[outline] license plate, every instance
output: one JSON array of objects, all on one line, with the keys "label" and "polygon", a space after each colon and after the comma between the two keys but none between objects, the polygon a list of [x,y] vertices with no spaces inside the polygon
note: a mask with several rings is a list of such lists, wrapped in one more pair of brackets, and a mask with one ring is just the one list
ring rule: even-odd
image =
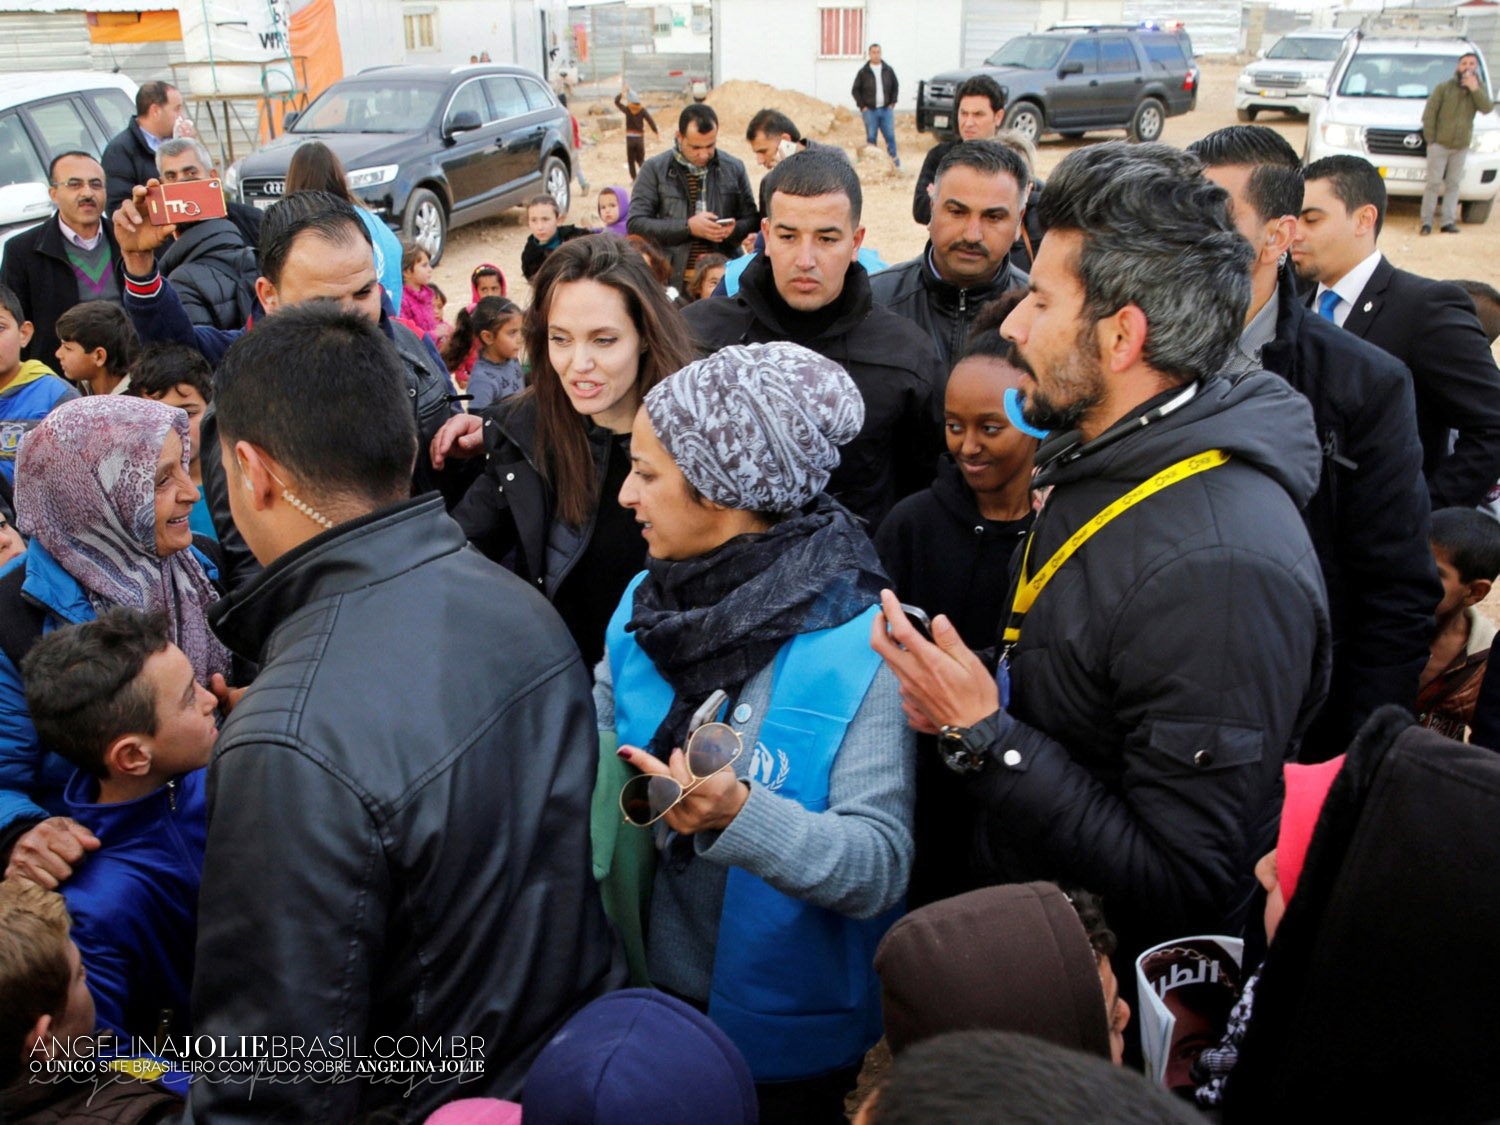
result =
[{"label": "license plate", "polygon": [[280,200],[272,198],[252,198],[251,203],[257,208],[262,211],[267,210],[276,204]]},{"label": "license plate", "polygon": [[1381,167],[1377,170],[1384,179],[1403,181],[1425,181],[1426,173],[1424,169],[1415,168]]},{"label": "license plate", "polygon": [[933,119],[933,123],[934,127],[943,128],[947,126],[949,119],[947,115],[936,115]]}]

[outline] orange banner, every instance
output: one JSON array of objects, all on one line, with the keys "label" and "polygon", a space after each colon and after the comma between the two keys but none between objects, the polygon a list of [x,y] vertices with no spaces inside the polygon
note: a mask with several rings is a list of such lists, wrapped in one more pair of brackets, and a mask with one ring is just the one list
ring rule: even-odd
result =
[{"label": "orange banner", "polygon": [[117,12],[86,12],[90,42],[101,44],[129,44],[182,41],[182,31],[177,11]]}]

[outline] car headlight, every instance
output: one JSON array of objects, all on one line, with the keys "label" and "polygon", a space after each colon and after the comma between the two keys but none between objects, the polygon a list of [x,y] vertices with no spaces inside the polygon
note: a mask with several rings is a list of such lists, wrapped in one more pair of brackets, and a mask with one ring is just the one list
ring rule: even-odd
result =
[{"label": "car headlight", "polygon": [[347,173],[347,185],[352,190],[376,186],[395,180],[400,166],[396,164],[352,170]]},{"label": "car headlight", "polygon": [[239,190],[241,174],[241,168],[240,161],[235,161],[228,169],[222,179],[222,184],[225,194],[239,200]]},{"label": "car headlight", "polygon": [[1476,153],[1489,154],[1500,153],[1500,130],[1485,130],[1476,133],[1471,143],[1470,149]]},{"label": "car headlight", "polygon": [[1325,123],[1320,127],[1324,143],[1335,148],[1352,149],[1359,149],[1361,145],[1360,129],[1356,126],[1333,123]]}]

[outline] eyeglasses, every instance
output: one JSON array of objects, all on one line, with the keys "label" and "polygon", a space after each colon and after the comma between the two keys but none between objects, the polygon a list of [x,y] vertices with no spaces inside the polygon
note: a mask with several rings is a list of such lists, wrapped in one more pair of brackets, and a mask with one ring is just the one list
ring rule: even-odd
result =
[{"label": "eyeglasses", "polygon": [[52,186],[70,191],[78,191],[86,186],[92,191],[102,191],[106,185],[102,179],[93,179],[85,180],[78,178],[72,178],[65,181],[52,181]]},{"label": "eyeglasses", "polygon": [[692,732],[687,742],[685,756],[687,768],[692,780],[686,787],[670,776],[642,774],[627,781],[620,793],[619,802],[626,824],[647,828],[657,822],[703,782],[730,767],[743,753],[743,745],[739,732],[725,723],[704,721],[716,713],[727,695],[717,690],[694,715]]}]

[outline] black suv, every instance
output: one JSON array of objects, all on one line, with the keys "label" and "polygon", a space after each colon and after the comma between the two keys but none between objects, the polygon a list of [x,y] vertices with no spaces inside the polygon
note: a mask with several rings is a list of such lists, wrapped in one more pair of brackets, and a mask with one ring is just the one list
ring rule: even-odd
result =
[{"label": "black suv", "polygon": [[1051,131],[1073,138],[1093,129],[1127,128],[1131,140],[1145,142],[1158,140],[1166,118],[1195,109],[1200,77],[1188,35],[1180,29],[1118,24],[1093,24],[1084,26],[1052,26],[1048,31],[1014,38],[999,49],[978,69],[943,73],[919,85],[917,127],[947,140],[957,137],[954,92],[965,79],[981,73],[992,76],[1007,94],[1004,126],[1036,139]]},{"label": "black suv", "polygon": [[351,190],[403,237],[426,248],[434,265],[441,259],[448,229],[495,215],[543,191],[553,196],[564,214],[568,208],[573,154],[570,116],[543,79],[529,70],[508,66],[469,65],[452,68],[397,66],[371,68],[328,87],[302,114],[288,114],[285,133],[228,169],[225,188],[244,202],[266,208],[281,199],[292,154],[302,141],[319,140],[330,146],[345,166]]}]

